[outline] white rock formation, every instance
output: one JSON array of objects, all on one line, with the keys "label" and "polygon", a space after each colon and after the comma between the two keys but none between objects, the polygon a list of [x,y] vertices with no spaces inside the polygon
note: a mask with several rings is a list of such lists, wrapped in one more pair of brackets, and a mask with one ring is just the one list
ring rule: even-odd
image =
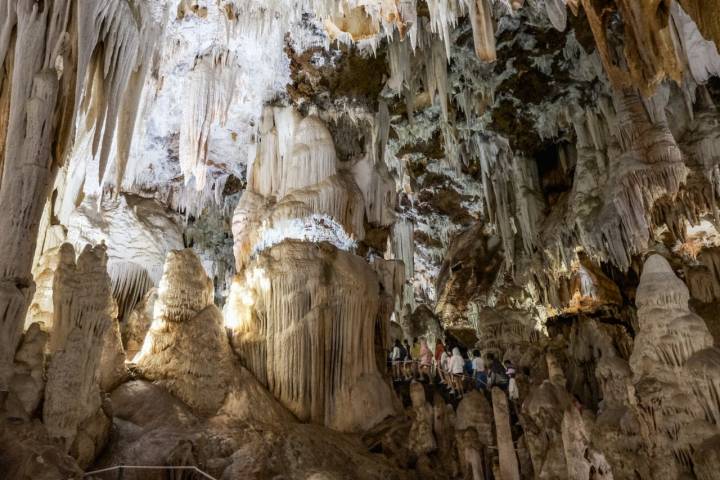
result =
[{"label": "white rock formation", "polygon": [[709,392],[715,389],[720,373],[716,359],[717,353],[705,322],[688,308],[689,291],[687,287],[674,273],[667,261],[661,255],[652,255],[645,262],[637,295],[639,330],[630,362],[633,375],[632,381],[636,398],[638,416],[652,461],[652,475],[681,475],[689,470],[696,457],[693,453],[703,441],[716,433],[718,426],[718,403]]},{"label": "white rock formation", "polygon": [[224,401],[233,373],[232,354],[223,325],[221,311],[213,304],[213,286],[196,255],[189,249],[168,252],[163,275],[158,290],[158,297],[155,303],[153,320],[140,352],[134,360],[143,375],[161,385],[193,408],[203,413],[216,413]]},{"label": "white rock formation", "polygon": [[[293,421],[292,416],[280,406],[236,360],[225,329],[221,312],[213,303],[213,286],[196,254],[190,248],[168,253],[154,308],[153,319],[140,351],[133,360],[142,375],[161,386],[202,416],[223,415],[236,420],[250,420],[273,423]],[[259,409],[255,406],[260,404],[264,407]]]},{"label": "white rock formation", "polygon": [[[260,142],[248,173],[248,189],[243,194],[233,217],[236,265],[240,273],[233,284],[226,314],[226,324],[233,329],[233,345],[247,367],[297,418],[323,424],[339,430],[360,430],[372,426],[393,412],[389,389],[377,371],[375,352],[376,321],[388,313],[379,311],[380,293],[377,275],[363,259],[348,252],[354,248],[354,239],[363,239],[367,195],[361,191],[350,172],[337,159],[333,140],[328,129],[318,117],[309,116],[304,118],[292,108],[267,108],[263,117]],[[381,175],[381,171],[371,167],[366,176]]]},{"label": "white rock formation", "polygon": [[29,419],[37,410],[40,405],[44,393],[46,368],[45,361],[45,351],[48,340],[48,334],[39,323],[34,323],[26,331],[23,336],[22,341],[15,355],[13,376],[10,383],[10,403],[16,401],[20,409],[16,414],[22,418]]},{"label": "white rock formation", "polygon": [[379,297],[377,277],[368,264],[358,257],[329,245],[286,240],[260,254],[233,285],[226,316],[233,329],[233,346],[245,364],[278,399],[301,420],[310,420],[340,430],[360,430],[371,426],[393,413],[393,404],[388,386],[377,371],[375,356],[374,336]]},{"label": "white rock formation", "polygon": [[436,443],[433,431],[433,422],[434,416],[432,408],[426,399],[423,384],[413,381],[410,385],[410,393],[412,404],[412,411],[414,416],[412,426],[408,438],[408,447],[413,453],[419,457],[430,453],[436,449]]},{"label": "white rock formation", "polygon": [[14,211],[17,215],[4,215],[0,221],[0,240],[7,253],[0,258],[1,309],[0,390],[5,392],[13,353],[17,344],[33,289],[31,269],[43,207],[56,174],[74,140],[76,118],[82,110],[86,115],[88,128],[94,128],[93,153],[99,153],[99,178],[103,176],[111,147],[117,148],[116,174],[122,177],[130,144],[142,82],[149,63],[149,52],[160,30],[146,3],[133,10],[126,1],[116,0],[100,3],[52,1],[39,4],[22,0],[11,0],[0,7],[3,24],[0,33],[0,59],[12,74],[11,78],[0,78],[6,101],[3,106],[5,122],[0,142],[3,147],[0,205],[3,211]]},{"label": "white rock formation", "polygon": [[106,334],[117,327],[114,323],[114,303],[112,299],[110,281],[107,271],[107,258],[104,246],[91,247],[87,246],[75,262],[75,252],[71,245],[63,244],[60,248],[60,259],[54,278],[53,291],[54,313],[53,328],[50,338],[50,349],[51,359],[48,367],[43,410],[43,422],[51,437],[58,439],[82,465],[88,465],[102,447],[108,433],[109,421],[101,409],[100,383],[101,367],[115,369],[111,362],[101,365]]}]

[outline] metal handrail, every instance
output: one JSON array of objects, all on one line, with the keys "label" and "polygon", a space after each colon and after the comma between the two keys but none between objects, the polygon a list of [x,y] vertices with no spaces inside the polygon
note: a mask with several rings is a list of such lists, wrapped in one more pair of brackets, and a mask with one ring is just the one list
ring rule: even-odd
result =
[{"label": "metal handrail", "polygon": [[189,470],[198,473],[209,480],[218,480],[195,466],[150,466],[128,465],[117,465],[115,466],[109,467],[84,473],[84,477],[96,474],[110,472],[110,471],[129,470]]}]

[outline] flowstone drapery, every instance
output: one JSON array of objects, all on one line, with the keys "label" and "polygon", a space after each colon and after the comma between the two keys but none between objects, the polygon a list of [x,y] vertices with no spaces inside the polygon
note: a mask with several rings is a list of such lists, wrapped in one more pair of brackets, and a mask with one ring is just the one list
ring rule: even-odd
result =
[{"label": "flowstone drapery", "polygon": [[[362,430],[375,424],[394,411],[389,387],[377,371],[376,335],[383,335],[381,327],[392,312],[380,307],[380,278],[364,259],[351,253],[356,241],[363,238],[367,196],[357,185],[353,168],[338,161],[332,136],[321,120],[312,116],[303,118],[293,109],[266,109],[261,130],[262,136],[249,173],[248,190],[244,192],[233,218],[236,262],[239,273],[234,282],[226,311],[226,322],[233,332],[233,346],[245,364],[280,401],[300,419],[323,424],[339,430]],[[372,167],[362,171],[363,181],[382,174]],[[391,300],[396,292],[388,291]],[[385,286],[392,289],[395,281]]]}]

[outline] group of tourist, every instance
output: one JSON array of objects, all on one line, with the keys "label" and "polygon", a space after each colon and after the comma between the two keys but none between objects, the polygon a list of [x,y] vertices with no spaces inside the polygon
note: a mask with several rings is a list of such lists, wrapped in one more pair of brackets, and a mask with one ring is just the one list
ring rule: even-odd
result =
[{"label": "group of tourist", "polygon": [[436,379],[449,390],[450,394],[461,398],[467,389],[485,389],[496,386],[508,391],[510,398],[514,400],[519,397],[515,381],[516,369],[510,360],[501,363],[492,352],[483,356],[478,349],[468,352],[468,358],[463,355],[459,347],[445,346],[441,339],[437,339],[434,351],[430,349],[425,338],[414,338],[411,346],[406,338],[403,343],[399,339],[394,340],[389,356],[389,363],[395,381],[414,380],[430,382]]}]

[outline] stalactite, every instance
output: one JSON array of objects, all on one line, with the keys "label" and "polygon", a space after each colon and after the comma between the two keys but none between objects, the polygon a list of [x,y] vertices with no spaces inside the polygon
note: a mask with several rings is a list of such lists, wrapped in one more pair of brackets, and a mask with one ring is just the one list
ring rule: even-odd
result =
[{"label": "stalactite", "polygon": [[206,186],[207,165],[209,157],[211,129],[214,124],[224,125],[227,119],[228,111],[235,95],[237,71],[236,61],[231,53],[224,49],[214,49],[197,58],[192,71],[186,82],[185,102],[183,106],[183,120],[180,130],[180,162],[186,185],[194,179],[195,188],[199,191],[204,190]]},{"label": "stalactite", "polygon": [[[674,33],[669,26],[669,11],[671,2],[664,0],[658,5],[654,2],[637,2],[626,0],[618,0],[608,7],[597,5],[589,0],[582,0],[599,52],[609,78],[615,88],[620,89],[633,85],[639,89],[647,96],[651,95],[656,87],[668,76],[680,84],[682,68],[675,45]],[[619,12],[623,21],[624,46],[623,59],[616,58],[608,41],[607,30],[610,19],[615,12]]]},{"label": "stalactite", "polygon": [[385,103],[381,103],[378,111],[371,121],[369,138],[366,144],[366,156],[352,166],[352,174],[362,193],[365,204],[365,212],[369,222],[383,226],[388,226],[395,220],[396,194],[396,187],[395,182],[388,169],[385,159],[385,150],[389,135],[390,123],[388,107]]},{"label": "stalactite", "polygon": [[[95,128],[97,148],[101,133],[103,148],[100,152],[100,178],[103,172],[115,132],[116,117],[122,102],[132,103],[131,95],[139,95],[138,89],[127,90],[130,73],[148,59],[138,52],[144,39],[143,50],[152,47],[151,37],[140,34],[159,31],[152,28],[143,29],[141,25],[154,23],[143,6],[135,13],[125,1],[115,0],[107,2],[50,1],[41,6],[32,2],[6,2],[0,34],[0,65],[12,58],[12,89],[4,150],[0,208],[18,213],[0,218],[0,238],[7,252],[0,263],[2,290],[0,327],[3,346],[0,361],[0,390],[5,390],[8,369],[20,332],[33,287],[30,273],[42,209],[59,164],[63,162],[73,141],[76,117],[82,101],[86,110],[92,107],[91,121]],[[118,170],[122,170],[123,161],[118,161]],[[123,126],[130,126],[127,115]]]},{"label": "stalactite", "polygon": [[143,298],[153,285],[146,269],[138,264],[127,262],[111,262],[108,266],[108,272],[112,281],[112,291],[113,297],[118,305],[118,317],[119,321],[124,323],[136,306]]},{"label": "stalactite", "polygon": [[496,60],[495,42],[495,35],[491,12],[492,8],[489,0],[473,0],[469,2],[470,7],[469,12],[473,33],[475,51],[479,59],[488,62],[492,62]]},{"label": "stalactite", "polygon": [[700,32],[697,25],[680,6],[680,2],[673,2],[671,6],[671,12],[673,23],[677,31],[684,58],[686,61],[689,72],[696,83],[701,84],[705,83],[711,76],[720,73],[720,60],[717,47],[713,42],[705,39]]},{"label": "stalactite", "polygon": [[720,7],[720,3],[716,0],[677,0],[682,7],[695,22],[705,38],[714,42],[720,49],[720,21],[715,13]]},{"label": "stalactite", "polygon": [[561,32],[565,30],[567,22],[567,0],[546,0],[545,5],[548,16],[554,28]]}]

